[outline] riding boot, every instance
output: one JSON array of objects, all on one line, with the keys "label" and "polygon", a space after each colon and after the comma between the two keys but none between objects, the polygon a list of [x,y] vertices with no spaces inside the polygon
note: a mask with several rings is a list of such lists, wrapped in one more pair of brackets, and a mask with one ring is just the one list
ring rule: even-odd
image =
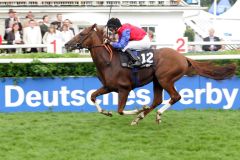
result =
[{"label": "riding boot", "polygon": [[132,65],[135,66],[140,66],[141,64],[141,63],[138,57],[129,49],[127,49],[126,52],[129,56],[131,59],[133,63]]}]

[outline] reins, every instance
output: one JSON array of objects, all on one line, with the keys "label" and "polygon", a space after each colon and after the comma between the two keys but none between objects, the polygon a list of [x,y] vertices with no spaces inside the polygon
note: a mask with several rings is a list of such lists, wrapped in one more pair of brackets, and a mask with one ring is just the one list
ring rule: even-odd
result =
[{"label": "reins", "polygon": [[104,47],[106,49],[110,56],[110,63],[112,61],[113,53],[113,52],[110,46],[108,45],[110,44],[100,44],[102,45],[91,46],[93,47],[88,47],[88,49],[96,48],[100,47]]},{"label": "reins", "polygon": [[[99,44],[101,45],[97,45],[89,47],[86,46],[85,48],[89,49],[89,50],[94,48],[103,47],[106,49],[110,56],[110,63],[112,61],[113,53],[113,52],[109,44]],[[87,33],[83,35],[85,36],[86,35],[86,37],[84,37],[84,38],[81,43],[82,44],[93,32],[94,31],[96,30],[91,30]],[[82,36],[81,33],[80,36]],[[98,37],[98,34],[97,35]]]}]

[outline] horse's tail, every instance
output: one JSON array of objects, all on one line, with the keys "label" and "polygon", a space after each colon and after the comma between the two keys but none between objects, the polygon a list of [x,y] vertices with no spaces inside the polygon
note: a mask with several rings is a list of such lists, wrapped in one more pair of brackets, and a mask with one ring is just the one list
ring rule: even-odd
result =
[{"label": "horse's tail", "polygon": [[221,80],[229,78],[235,75],[236,67],[236,65],[234,64],[230,64],[222,66],[218,66],[209,62],[200,62],[187,58],[187,60],[189,64],[189,70],[187,74],[188,75],[197,74],[206,77],[211,78],[217,80]]}]

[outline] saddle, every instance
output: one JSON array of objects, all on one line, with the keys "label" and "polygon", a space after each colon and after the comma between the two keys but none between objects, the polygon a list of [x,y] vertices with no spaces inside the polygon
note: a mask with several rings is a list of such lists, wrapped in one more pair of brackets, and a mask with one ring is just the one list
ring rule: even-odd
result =
[{"label": "saddle", "polygon": [[[137,68],[142,68],[149,67],[153,65],[153,58],[154,50],[152,49],[148,49],[144,50],[139,50],[141,51],[132,50],[133,53],[137,56],[141,63],[142,64],[138,67]],[[120,58],[120,59],[122,67],[131,68],[136,68],[136,67],[132,65],[133,63],[131,59],[127,53],[120,51],[119,50]]]}]

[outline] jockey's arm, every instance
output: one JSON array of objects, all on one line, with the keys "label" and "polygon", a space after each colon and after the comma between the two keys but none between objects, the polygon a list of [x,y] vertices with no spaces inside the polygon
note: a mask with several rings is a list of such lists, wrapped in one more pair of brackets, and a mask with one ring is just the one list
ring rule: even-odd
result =
[{"label": "jockey's arm", "polygon": [[130,39],[130,30],[129,29],[125,29],[122,33],[121,38],[117,41],[119,42],[114,42],[110,44],[115,48],[122,49],[126,46],[127,46],[128,43]]}]

